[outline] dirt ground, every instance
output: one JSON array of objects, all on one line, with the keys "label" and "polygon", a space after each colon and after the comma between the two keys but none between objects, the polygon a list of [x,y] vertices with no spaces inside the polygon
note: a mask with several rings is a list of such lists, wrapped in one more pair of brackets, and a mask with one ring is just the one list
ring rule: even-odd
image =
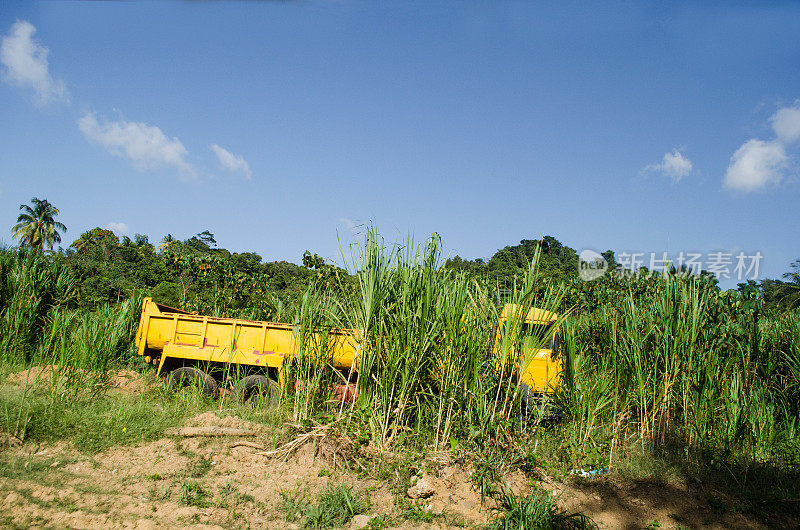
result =
[{"label": "dirt ground", "polygon": [[[112,390],[119,392],[130,394],[141,394],[147,387],[152,379],[144,377],[140,373],[132,370],[115,370],[110,373],[108,383]],[[42,366],[34,366],[28,369],[10,374],[6,379],[6,383],[25,386],[36,387],[46,386],[53,383],[54,373],[57,373],[53,365],[44,365]]]},{"label": "dirt ground", "polygon": [[[115,447],[93,456],[81,453],[65,442],[46,445],[8,443],[0,446],[0,457],[9,464],[0,477],[0,527],[137,528],[187,527],[200,528],[298,528],[302,521],[286,522],[285,497],[303,505],[311,503],[326,486],[348,484],[371,501],[367,514],[350,523],[351,528],[368,527],[370,519],[374,528],[430,528],[481,527],[492,515],[493,500],[480,497],[471,480],[470,466],[439,459],[419,463],[425,497],[412,501],[405,492],[393,491],[387,480],[378,480],[370,469],[347,469],[317,436],[292,446],[290,451],[276,451],[263,427],[222,413],[203,413],[159,440],[135,447]],[[550,491],[563,509],[588,513],[600,528],[766,528],[766,523],[735,509],[736,501],[706,490],[699,484],[613,483],[604,479],[565,482],[543,475],[533,480],[518,471],[505,477],[506,483],[519,494],[536,485]],[[120,372],[112,377],[113,387],[134,394],[143,388],[135,372]],[[416,516],[408,516],[408,506],[415,506]]]}]

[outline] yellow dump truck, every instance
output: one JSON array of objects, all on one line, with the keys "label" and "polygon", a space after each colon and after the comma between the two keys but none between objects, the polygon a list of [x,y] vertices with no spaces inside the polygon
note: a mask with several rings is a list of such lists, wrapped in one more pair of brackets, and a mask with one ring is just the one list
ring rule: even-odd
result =
[{"label": "yellow dump truck", "polygon": [[[243,399],[255,391],[273,394],[277,389],[284,365],[297,350],[292,324],[201,316],[160,304],[147,297],[143,301],[136,341],[137,352],[147,362],[157,366],[159,374],[168,373],[171,381],[178,385],[190,382],[199,383],[207,395],[217,392],[217,379],[229,372],[231,367],[242,368],[247,375],[241,378],[234,388],[234,393]],[[328,344],[332,345],[332,363],[336,368],[351,369],[356,361],[356,346],[352,330],[332,329],[328,335]]]},{"label": "yellow dump truck", "polygon": [[523,339],[520,352],[516,352],[512,349],[508,352],[515,366],[519,364],[520,374],[520,381],[523,385],[524,397],[530,397],[530,395],[551,393],[559,386],[563,367],[563,359],[560,354],[561,333],[558,327],[558,317],[556,313],[537,308],[531,308],[523,320],[514,313],[518,310],[514,304],[507,303],[502,306],[492,342],[492,352],[497,366],[503,362],[500,355],[505,325],[516,319],[522,320],[519,332]]},{"label": "yellow dump truck", "polygon": [[[148,297],[144,299],[136,340],[137,353],[148,363],[158,367],[158,374],[167,374],[171,381],[178,385],[191,382],[200,385],[205,393],[214,394],[218,391],[217,380],[232,372],[232,366],[241,376],[233,389],[235,396],[244,399],[256,392],[271,396],[276,392],[285,367],[297,350],[292,324],[203,316],[158,304]],[[562,362],[558,353],[559,332],[549,329],[547,344],[536,343],[535,352],[523,345],[525,353],[520,379],[529,393],[550,393],[559,384]],[[357,369],[358,363],[356,338],[358,334],[355,330],[334,328],[328,333],[327,340],[331,350],[331,364],[336,368],[346,370]],[[526,316],[522,331],[524,335],[538,336],[533,332],[535,326],[555,326],[558,315],[533,308]],[[501,311],[492,346],[494,352],[499,353],[503,328],[512,317],[514,306],[507,303]]]}]

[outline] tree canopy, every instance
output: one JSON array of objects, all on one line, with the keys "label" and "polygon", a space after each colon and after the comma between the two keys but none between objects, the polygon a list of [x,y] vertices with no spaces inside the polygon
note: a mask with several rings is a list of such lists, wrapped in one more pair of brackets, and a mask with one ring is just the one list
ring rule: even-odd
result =
[{"label": "tree canopy", "polygon": [[23,204],[18,208],[22,211],[17,218],[17,222],[12,229],[13,237],[20,240],[20,246],[29,246],[42,250],[45,245],[52,251],[54,244],[61,242],[61,235],[59,231],[66,232],[68,227],[54,219],[61,212],[46,200],[33,197],[31,201],[31,206]]},{"label": "tree canopy", "polygon": [[[261,256],[252,252],[231,252],[219,245],[213,232],[204,230],[184,240],[167,233],[156,246],[141,234],[119,237],[109,230],[97,227],[83,233],[64,251],[54,254],[53,258],[70,267],[77,281],[77,304],[86,307],[121,301],[135,292],[146,292],[162,304],[207,314],[237,316],[256,319],[279,319],[298,299],[309,284],[313,283],[322,289],[345,288],[356,279],[315,253],[306,251],[301,258],[302,266],[286,261],[264,262]],[[581,281],[578,274],[579,257],[574,249],[549,235],[539,239],[523,239],[516,245],[506,245],[486,260],[479,258],[470,260],[456,256],[445,261],[445,269],[465,274],[493,289],[511,289],[523,274],[534,255],[540,252],[539,269],[545,280],[542,285],[562,285],[566,287],[565,304],[580,307],[602,304],[614,290],[632,290],[636,296],[649,296],[656,287],[654,282],[640,281],[623,284],[612,273],[591,282]],[[20,205],[21,212],[13,230],[21,245],[42,249],[61,242],[61,234],[67,227],[54,219],[60,212],[46,200],[33,197],[30,205]],[[739,284],[740,295],[761,300],[765,308],[790,309],[800,307],[800,258],[791,264],[783,279],[767,279]],[[608,250],[602,253],[611,271],[617,266],[614,251]],[[704,272],[703,279],[716,286],[716,278]]]}]

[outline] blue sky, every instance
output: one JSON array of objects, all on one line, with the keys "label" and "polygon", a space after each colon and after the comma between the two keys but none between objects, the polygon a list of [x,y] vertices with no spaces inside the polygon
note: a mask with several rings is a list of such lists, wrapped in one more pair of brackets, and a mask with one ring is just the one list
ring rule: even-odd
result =
[{"label": "blue sky", "polygon": [[[265,259],[299,261],[305,249],[339,260],[338,236],[349,243],[352,223],[374,222],[389,240],[412,232],[421,240],[435,230],[443,237],[448,254],[487,258],[504,245],[551,234],[574,248],[636,252],[762,252],[761,276],[779,277],[797,257],[800,131],[800,5],[795,2],[604,3],[592,11],[567,2],[550,7],[527,2],[305,2],[4,2],[0,8],[0,227],[14,225],[18,205],[37,195],[55,203],[67,228],[66,245],[95,225],[159,240],[168,232],[183,239],[208,228],[228,250],[259,252]],[[0,231],[0,240],[12,244],[10,230]]]}]

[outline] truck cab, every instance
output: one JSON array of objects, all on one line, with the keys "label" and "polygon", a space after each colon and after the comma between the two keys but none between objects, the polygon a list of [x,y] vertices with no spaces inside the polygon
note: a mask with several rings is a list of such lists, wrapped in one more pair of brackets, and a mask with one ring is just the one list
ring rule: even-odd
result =
[{"label": "truck cab", "polygon": [[[559,317],[556,313],[537,308],[531,308],[523,318],[518,313],[521,309],[514,304],[506,303],[502,307],[492,343],[494,357],[499,365],[510,361],[519,367],[519,375],[524,394],[549,394],[554,392],[561,383],[561,376],[563,368],[563,360],[560,354],[561,333],[558,324]],[[503,351],[503,339],[506,329],[513,321],[518,323],[522,319],[518,338],[511,336],[505,337],[513,344],[519,344],[519,348],[512,346]]]}]

